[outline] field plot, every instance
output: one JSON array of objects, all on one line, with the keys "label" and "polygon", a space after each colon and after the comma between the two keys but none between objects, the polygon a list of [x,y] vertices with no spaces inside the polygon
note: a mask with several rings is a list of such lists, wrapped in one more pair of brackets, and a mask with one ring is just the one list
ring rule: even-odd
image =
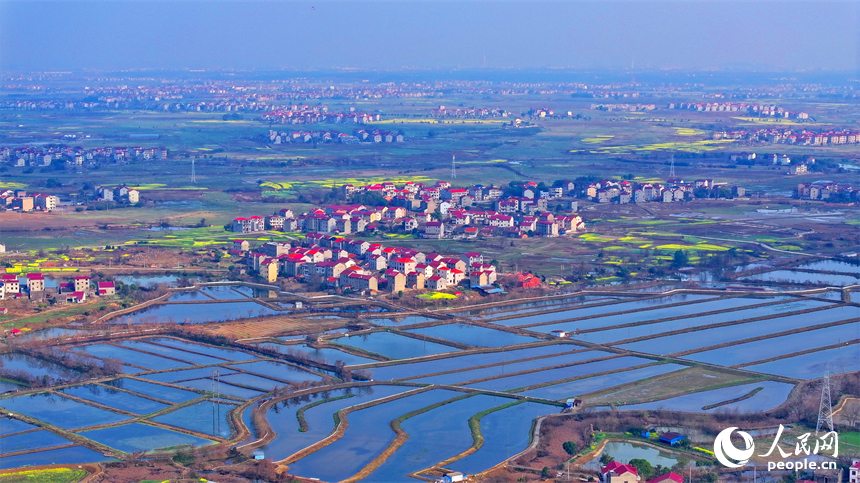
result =
[{"label": "field plot", "polygon": [[464,369],[481,365],[505,363],[533,357],[538,357],[570,352],[583,349],[582,347],[571,344],[553,344],[549,345],[509,351],[463,355],[454,354],[452,357],[408,364],[397,364],[369,369],[376,380],[394,380],[414,376],[451,370]]},{"label": "field plot", "polygon": [[382,355],[394,359],[404,359],[456,351],[456,348],[435,343],[411,338],[388,332],[378,332],[365,335],[342,337],[330,341],[336,343],[354,347],[366,351]]},{"label": "field plot", "polygon": [[150,354],[146,354],[138,351],[108,344],[102,343],[77,347],[75,350],[81,351],[94,356],[129,362],[154,370],[174,369],[193,365],[190,363],[177,361]]},{"label": "field plot", "polygon": [[169,346],[188,351],[204,353],[212,356],[234,361],[249,360],[257,358],[257,357],[248,353],[239,350],[210,346],[191,342],[179,339],[159,337],[157,338],[152,338],[138,339]]},{"label": "field plot", "polygon": [[152,323],[168,321],[187,323],[219,322],[257,316],[270,315],[277,313],[269,308],[252,301],[242,302],[220,302],[212,301],[211,303],[189,304],[166,304],[154,305],[111,320],[112,324],[139,323]]},{"label": "field plot", "polygon": [[842,346],[769,362],[755,365],[744,366],[745,369],[760,372],[804,379],[813,379],[822,377],[825,372],[825,364],[829,364],[830,372],[850,372],[860,370],[860,347],[857,343],[847,344]]},{"label": "field plot", "polygon": [[728,347],[688,355],[684,358],[722,365],[729,365],[744,364],[828,345],[838,344],[844,341],[860,339],[860,323],[855,322],[832,327],[827,327],[819,329],[741,344],[735,344]]},{"label": "field plot", "polygon": [[231,435],[232,429],[229,422],[230,418],[228,413],[236,406],[210,401],[205,401],[184,407],[163,415],[155,417],[152,421],[158,422],[201,433],[226,438]]},{"label": "field plot", "polygon": [[518,362],[504,362],[494,366],[477,369],[469,369],[448,374],[426,376],[416,379],[408,379],[412,382],[417,382],[437,384],[455,384],[467,381],[491,377],[497,377],[520,371],[538,369],[549,366],[579,362],[612,355],[612,353],[590,350],[578,353],[555,355],[550,357]]},{"label": "field plot", "polygon": [[153,383],[146,382],[128,378],[119,378],[105,383],[106,385],[164,400],[176,403],[185,402],[202,396],[197,393],[174,388]]},{"label": "field plot", "polygon": [[40,430],[34,432],[6,437],[0,440],[0,448],[2,448],[2,453],[11,453],[71,444],[73,442],[46,430]]},{"label": "field plot", "polygon": [[174,450],[180,447],[193,445],[202,446],[213,443],[212,441],[186,434],[168,430],[154,426],[136,422],[130,424],[80,432],[79,434],[94,441],[127,453],[138,451]]},{"label": "field plot", "polygon": [[705,301],[694,304],[669,307],[651,308],[631,313],[604,316],[582,320],[529,327],[530,330],[539,330],[545,332],[549,332],[553,330],[564,330],[569,331],[601,328],[624,323],[628,323],[658,319],[662,318],[694,315],[702,312],[732,309],[748,305],[753,305],[763,303],[768,301],[755,298],[728,298],[724,299]]},{"label": "field plot", "polygon": [[64,389],[60,392],[83,399],[96,402],[105,406],[141,415],[147,414],[161,410],[167,407],[167,405],[125,392],[114,389],[108,386],[104,386],[93,384],[88,384]]},{"label": "field plot", "polygon": [[[335,429],[333,419],[334,413],[341,409],[407,391],[412,388],[397,386],[372,386],[330,391],[325,393],[313,402],[307,405],[304,397],[299,400],[288,400],[273,406],[267,411],[266,418],[277,435],[274,440],[262,448],[268,457],[275,461],[281,460],[326,437]],[[305,408],[303,412],[307,427],[307,431],[300,431],[297,413],[298,408]],[[352,395],[343,399],[334,399],[348,395]],[[262,436],[255,431],[256,436]]]},{"label": "field plot", "polygon": [[529,430],[534,419],[541,416],[560,412],[560,407],[546,405],[534,403],[520,403],[485,415],[480,421],[481,432],[484,438],[484,444],[478,451],[445,466],[454,470],[469,474],[483,471],[505,460],[508,456],[512,456],[526,448],[530,440]]},{"label": "field plot", "polygon": [[[783,403],[794,386],[790,384],[768,381],[758,382],[694,393],[663,400],[623,406],[619,409],[662,409],[693,412],[736,411],[743,413],[765,411],[773,408]],[[762,389],[746,399],[705,410],[704,407],[749,395],[758,388]]]},{"label": "field plot", "polygon": [[786,282],[796,284],[819,284],[831,286],[841,286],[852,285],[860,283],[860,279],[856,276],[824,273],[813,273],[790,270],[777,270],[740,278],[740,280],[755,281],[778,282]]},{"label": "field plot", "polygon": [[51,393],[37,393],[29,395],[4,399],[0,399],[0,406],[7,410],[17,412],[65,429],[78,428],[101,424],[115,423],[130,418],[126,416],[91,406]]},{"label": "field plot", "polygon": [[406,475],[423,469],[457,455],[470,447],[473,441],[467,419],[482,411],[511,401],[500,397],[484,395],[478,395],[456,401],[409,418],[401,423],[401,427],[410,437],[391,457],[361,481],[385,483],[395,481],[406,481]]},{"label": "field plot", "polygon": [[[497,321],[487,319],[493,323],[509,326],[521,326],[549,324],[558,320],[601,315],[608,313],[633,310],[656,309],[662,306],[683,302],[716,298],[712,296],[685,294],[678,295],[604,305],[602,304],[546,314],[535,315]],[[505,315],[500,313],[499,316]]]},{"label": "field plot", "polygon": [[498,330],[462,323],[456,323],[416,329],[407,329],[410,333],[420,334],[468,345],[482,347],[498,347],[539,341],[539,339],[520,335]]},{"label": "field plot", "polygon": [[[843,306],[807,314],[792,315],[732,326],[711,328],[690,333],[684,333],[624,344],[620,346],[626,349],[645,352],[654,352],[654,348],[660,348],[655,352],[666,353],[675,353],[739,340],[747,338],[762,336],[786,330],[801,328],[813,325],[843,320],[857,316],[857,307]],[[852,332],[851,324],[835,327],[837,332],[845,333],[848,338]],[[808,337],[816,331],[798,334],[802,337]],[[783,351],[791,352],[790,347],[781,347]],[[721,360],[721,364],[732,363],[727,360]],[[858,332],[855,324],[853,333]],[[821,343],[826,346],[826,341]]]},{"label": "field plot", "polygon": [[289,472],[326,481],[339,481],[352,476],[373,460],[394,438],[394,434],[388,427],[388,422],[401,415],[454,397],[458,393],[442,390],[431,390],[351,413],[347,417],[350,424],[343,436],[331,444],[291,464]]},{"label": "field plot", "polygon": [[614,373],[601,376],[591,377],[522,392],[521,394],[529,396],[555,400],[561,400],[597,391],[663,374],[684,368],[683,365],[671,364],[660,364],[633,370]]},{"label": "field plot", "polygon": [[60,464],[76,464],[109,461],[114,460],[83,446],[73,446],[70,447],[24,454],[6,457],[0,457],[0,469],[7,469],[25,466]]},{"label": "field plot", "polygon": [[254,362],[235,364],[229,367],[274,378],[292,382],[296,382],[308,380],[313,381],[321,381],[322,377],[292,365],[273,361],[258,361]]},{"label": "field plot", "polygon": [[170,358],[176,359],[197,365],[220,364],[218,363],[230,362],[222,359],[175,349],[165,347],[134,340],[120,342],[119,345],[135,350],[147,352],[157,353]]},{"label": "field plot", "polygon": [[627,356],[608,360],[586,363],[572,366],[501,378],[467,385],[472,388],[499,391],[509,391],[517,388],[600,372],[620,369],[636,365],[651,363],[649,359]]},{"label": "field plot", "polygon": [[[577,335],[576,338],[591,342],[604,344],[621,340],[653,335],[665,332],[697,327],[710,324],[739,321],[744,319],[772,315],[780,313],[801,310],[829,305],[825,302],[812,300],[805,300],[777,304],[768,306],[703,316],[694,316],[662,322],[631,327],[603,330]],[[743,331],[745,327],[753,323],[752,322],[739,326],[734,326],[739,333]],[[693,334],[688,334],[693,338]]]},{"label": "field plot", "polygon": [[64,367],[58,364],[24,354],[15,353],[0,354],[0,364],[7,370],[19,370],[38,377],[47,376],[51,377],[68,379],[73,378],[80,374],[75,371]]}]

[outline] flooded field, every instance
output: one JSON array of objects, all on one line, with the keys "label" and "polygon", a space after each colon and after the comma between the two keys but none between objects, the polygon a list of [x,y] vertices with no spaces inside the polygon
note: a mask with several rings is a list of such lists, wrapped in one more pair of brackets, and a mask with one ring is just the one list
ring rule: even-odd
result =
[{"label": "flooded field", "polygon": [[[789,393],[794,386],[790,384],[768,381],[752,383],[695,393],[668,399],[646,403],[626,405],[620,408],[625,410],[652,409],[661,409],[696,412],[735,411],[743,413],[765,411],[773,408],[784,402]],[[707,410],[702,407],[727,401],[747,395],[760,387],[764,389],[749,398]]]},{"label": "flooded field", "polygon": [[524,343],[535,342],[539,339],[515,334],[503,331],[461,323],[456,323],[416,329],[408,329],[410,333],[420,334],[468,345],[482,347],[499,347]]},{"label": "flooded field", "polygon": [[104,405],[110,407],[140,415],[148,414],[165,409],[168,405],[111,388],[110,386],[104,386],[92,384],[84,385],[63,389],[62,393]]},{"label": "flooded field", "polygon": [[177,410],[151,419],[154,421],[197,432],[225,438],[229,437],[232,431],[229,421],[229,411],[233,410],[235,406],[228,404],[206,401],[181,408]]},{"label": "flooded field", "polygon": [[16,468],[23,466],[56,464],[79,463],[88,463],[110,461],[111,458],[106,457],[100,453],[83,446],[74,446],[65,448],[22,454],[16,456],[0,457],[0,469]]},{"label": "flooded field", "polygon": [[518,388],[538,384],[600,372],[619,369],[652,362],[651,360],[634,357],[626,356],[608,360],[586,363],[572,366],[513,376],[490,380],[469,385],[469,387],[497,391],[508,391]]},{"label": "flooded field", "polygon": [[14,397],[0,400],[0,406],[6,409],[28,415],[64,429],[70,429],[117,422],[128,419],[128,416],[87,405],[55,394],[47,393],[38,393],[29,395]]},{"label": "flooded field", "polygon": [[749,370],[778,375],[803,379],[813,379],[822,377],[825,372],[825,365],[829,363],[830,371],[843,373],[860,370],[860,345],[856,343],[846,344],[840,347],[818,351],[792,357],[755,365],[745,366],[744,368]]},{"label": "flooded field", "polygon": [[154,305],[111,320],[114,324],[171,322],[190,324],[224,321],[257,316],[271,315],[278,312],[252,301],[244,302],[217,302],[209,300],[214,303],[188,304],[166,304]]},{"label": "flooded field", "polygon": [[168,449],[174,450],[179,447],[194,445],[201,446],[212,444],[212,441],[142,423],[130,423],[132,424],[111,427],[81,432],[79,434],[102,444],[128,453],[136,451],[154,451]]},{"label": "flooded field", "polygon": [[790,270],[776,270],[768,272],[747,276],[742,278],[742,280],[774,282],[783,282],[797,284],[816,284],[832,286],[842,286],[858,284],[860,281],[857,276],[821,273],[813,273]]},{"label": "flooded field", "polygon": [[563,400],[585,394],[644,379],[684,368],[684,366],[673,364],[659,364],[643,368],[576,380],[571,382],[553,385],[522,392],[524,395],[556,400]]},{"label": "flooded field", "polygon": [[74,378],[80,375],[77,371],[72,370],[58,364],[33,357],[28,355],[17,353],[0,354],[0,363],[6,370],[23,371],[35,377],[50,376],[48,377],[68,379]]},{"label": "flooded field", "polygon": [[370,352],[379,354],[394,359],[404,359],[448,352],[457,351],[457,348],[403,336],[387,332],[377,332],[371,334],[343,337],[331,340],[336,343],[350,346]]}]

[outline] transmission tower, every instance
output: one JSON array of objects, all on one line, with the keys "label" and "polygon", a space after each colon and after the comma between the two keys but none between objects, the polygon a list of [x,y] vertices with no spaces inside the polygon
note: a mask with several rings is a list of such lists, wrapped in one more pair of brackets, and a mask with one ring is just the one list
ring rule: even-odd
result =
[{"label": "transmission tower", "polygon": [[672,155],[670,159],[670,170],[669,177],[671,178],[675,178],[676,176],[674,162],[674,155]]},{"label": "transmission tower", "polygon": [[191,183],[196,183],[195,163],[195,158],[192,158],[191,173]]},{"label": "transmission tower", "polygon": [[822,385],[818,419],[816,429],[816,436],[823,428],[834,432],[834,427],[832,415],[831,394],[831,390],[829,364],[825,365],[825,375],[823,379]]},{"label": "transmission tower", "polygon": [[453,179],[456,178],[456,166],[455,157],[456,156],[452,155],[451,175],[452,180]]},{"label": "transmission tower", "polygon": [[220,369],[217,369],[211,372],[211,392],[216,395],[212,402],[213,404],[212,408],[213,412],[213,434],[220,435],[220,404],[214,399],[220,399]]}]

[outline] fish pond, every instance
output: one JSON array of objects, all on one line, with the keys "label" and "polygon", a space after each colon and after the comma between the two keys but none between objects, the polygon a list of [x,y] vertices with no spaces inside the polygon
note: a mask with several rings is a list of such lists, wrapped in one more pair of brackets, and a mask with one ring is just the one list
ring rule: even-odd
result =
[{"label": "fish pond", "polygon": [[569,398],[644,379],[676,370],[682,369],[687,366],[668,363],[656,365],[633,370],[580,379],[565,383],[548,386],[523,392],[522,394],[529,396],[557,400],[563,400]]},{"label": "fish pond", "polygon": [[674,466],[679,462],[678,458],[674,454],[656,449],[649,446],[632,443],[611,441],[606,443],[604,449],[593,459],[583,465],[584,468],[592,470],[599,470],[602,465],[599,458],[604,454],[608,454],[615,458],[616,461],[626,464],[633,459],[643,459],[651,463],[653,466],[660,465],[667,468]]},{"label": "fish pond", "polygon": [[498,330],[462,323],[456,323],[415,329],[407,329],[411,333],[424,335],[472,346],[485,347],[500,347],[539,341],[538,339]]},{"label": "fish pond", "polygon": [[9,371],[24,371],[32,376],[39,377],[48,376],[54,378],[73,379],[80,376],[79,372],[65,367],[55,363],[23,354],[22,353],[10,353],[0,354],[0,366]]},{"label": "fish pond", "polygon": [[112,448],[128,453],[139,451],[175,450],[179,447],[184,447],[194,445],[198,447],[213,443],[212,441],[194,436],[142,423],[137,422],[126,425],[116,426],[81,432],[77,434]]},{"label": "fish pond", "polygon": [[204,401],[199,403],[184,407],[152,419],[152,421],[170,425],[204,434],[227,438],[231,435],[232,431],[229,421],[229,412],[237,406],[209,401]]},{"label": "fish pond", "polygon": [[109,386],[105,386],[94,384],[88,384],[84,385],[62,389],[62,393],[98,403],[108,407],[141,415],[152,413],[164,409],[169,406],[164,404],[142,397],[120,391]]},{"label": "fish pond", "polygon": [[175,403],[185,402],[200,397],[200,394],[175,388],[147,382],[126,378],[119,378],[105,383],[105,384],[155,398]]},{"label": "fish pond", "polygon": [[843,373],[860,370],[860,346],[855,343],[845,345],[835,348],[813,352],[789,358],[775,360],[770,362],[743,367],[749,370],[778,375],[803,379],[815,379],[823,376],[826,371],[825,365],[829,364],[830,371]]},{"label": "fish pond", "polygon": [[111,461],[116,461],[115,459],[109,458],[97,452],[83,446],[74,446],[70,447],[24,454],[6,457],[0,457],[0,469],[5,469],[16,468],[24,466],[30,466],[60,464],[74,464],[89,463]]},{"label": "fish pond", "polygon": [[37,393],[13,398],[0,399],[0,405],[7,410],[17,412],[65,429],[69,429],[117,422],[130,418],[127,416],[84,404],[55,394],[47,393]]},{"label": "fish pond", "polygon": [[[702,412],[713,412],[735,411],[743,413],[759,412],[771,409],[783,403],[794,386],[790,384],[770,381],[762,381],[689,394],[659,401],[621,406],[618,408],[626,410],[653,409],[666,409],[676,411]],[[705,410],[703,407],[747,396],[759,387],[764,388],[753,395],[742,400]]]},{"label": "fish pond", "polygon": [[374,333],[356,336],[350,336],[338,338],[331,341],[336,343],[354,347],[394,359],[403,359],[456,351],[456,348],[427,341],[416,339],[387,332]]},{"label": "fish pond", "polygon": [[193,323],[217,322],[268,315],[279,313],[252,301],[242,302],[220,302],[210,301],[209,303],[187,304],[167,304],[153,305],[133,312],[127,315],[112,319],[112,323],[122,324],[131,323],[156,323],[160,322]]},{"label": "fish pond", "polygon": [[147,354],[134,350],[109,344],[101,343],[78,347],[74,350],[82,351],[94,356],[111,359],[115,359],[121,362],[126,362],[145,367],[154,370],[173,369],[193,365],[189,363],[177,361],[165,358],[157,355]]},{"label": "fish pond", "polygon": [[0,442],[0,447],[3,453],[9,453],[41,449],[51,447],[72,444],[72,441],[66,439],[56,434],[46,430],[40,430],[32,432],[5,437]]},{"label": "fish pond", "polygon": [[[321,381],[322,377],[292,365],[273,361],[259,361],[254,362],[235,364],[229,367],[234,368],[240,371],[245,371],[291,382],[310,381]],[[278,383],[280,386],[284,383]]]}]

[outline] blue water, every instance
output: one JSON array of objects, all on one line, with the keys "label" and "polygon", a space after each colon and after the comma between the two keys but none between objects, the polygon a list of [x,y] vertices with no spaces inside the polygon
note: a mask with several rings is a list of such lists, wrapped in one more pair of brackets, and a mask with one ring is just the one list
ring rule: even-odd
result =
[{"label": "blue water", "polygon": [[224,359],[217,358],[204,355],[196,354],[181,350],[164,347],[136,340],[128,340],[119,343],[123,346],[135,350],[157,353],[168,357],[181,360],[189,363],[202,365],[215,364],[226,362]]},{"label": "blue water", "polygon": [[858,276],[818,273],[811,273],[788,270],[777,270],[743,277],[742,280],[754,280],[780,282],[785,282],[799,284],[821,284],[831,286],[841,286],[852,285],[860,283]]},{"label": "blue water", "polygon": [[264,392],[270,391],[277,387],[284,388],[286,384],[256,375],[243,373],[237,373],[225,376],[221,379],[228,383],[254,388]]},{"label": "blue water", "polygon": [[13,419],[5,417],[0,418],[0,436],[3,436],[29,430],[35,429],[38,427],[17,419]]},{"label": "blue water", "polygon": [[829,364],[830,373],[838,373],[856,371],[860,370],[860,346],[856,344],[844,345],[840,347],[811,353],[761,364],[743,367],[749,370],[803,379],[815,379],[823,376],[826,370],[825,364]]},{"label": "blue water", "polygon": [[19,370],[24,371],[33,376],[41,377],[46,375],[54,378],[73,379],[79,377],[81,373],[64,367],[58,364],[19,353],[6,353],[0,355],[0,364],[7,370]]},{"label": "blue water", "polygon": [[157,284],[164,283],[173,286],[178,279],[178,276],[168,275],[132,275],[128,276],[116,276],[115,280],[129,285],[134,284],[138,286],[147,286],[151,284]]},{"label": "blue water", "polygon": [[191,290],[189,291],[183,291],[175,292],[168,297],[167,301],[173,302],[178,301],[207,301],[212,299],[204,295],[200,292],[196,290]]},{"label": "blue water", "polygon": [[158,422],[202,433],[228,438],[231,434],[228,412],[237,406],[213,402],[204,401],[151,419]]},{"label": "blue water", "polygon": [[[247,363],[235,364],[227,367],[235,368],[241,371],[245,371],[275,378],[292,382],[307,381],[321,381],[322,377],[295,366],[289,364],[270,361],[259,361]],[[282,386],[283,383],[276,383]]]},{"label": "blue water", "polygon": [[[317,393],[313,396],[283,402],[270,408],[266,416],[272,428],[277,434],[276,438],[267,445],[261,448],[265,453],[266,457],[275,461],[285,458],[326,437],[334,430],[334,413],[341,409],[406,391],[412,388],[397,386],[370,386]],[[316,400],[326,394],[331,398],[354,393],[353,397],[321,404],[305,411],[304,416],[308,426],[308,431],[300,432],[296,412],[300,407]],[[383,424],[377,431],[385,429]]]},{"label": "blue water", "polygon": [[179,339],[164,337],[141,339],[142,340],[148,340],[156,343],[189,351],[203,353],[212,356],[234,361],[256,359],[257,356],[235,349],[220,347],[213,347],[208,345],[196,343]]},{"label": "blue water", "polygon": [[[678,352],[730,342],[808,326],[841,320],[857,316],[858,308],[849,306],[844,306],[812,313],[795,315],[731,326],[714,328],[688,333],[684,333],[624,344],[620,346],[631,350],[666,354]],[[852,333],[851,326],[855,325],[853,333],[858,333],[860,325],[854,324],[848,324],[848,328],[841,326],[834,329],[840,333],[845,333],[847,337]],[[727,359],[716,359],[722,364],[736,364]],[[810,332],[797,334],[804,338],[809,336]],[[782,346],[781,349],[790,352],[788,347]]]},{"label": "blue water", "polygon": [[708,405],[726,401],[743,396],[758,387],[763,387],[764,389],[752,397],[747,399],[709,410],[706,412],[718,412],[735,411],[742,413],[766,411],[783,403],[794,386],[790,384],[770,381],[758,382],[694,393],[660,401],[620,406],[619,409],[629,410],[644,409],[661,409],[678,411],[701,412],[703,407]]},{"label": "blue water", "polygon": [[95,451],[89,449],[83,446],[72,447],[19,455],[10,457],[0,457],[0,469],[7,469],[28,466],[59,464],[78,463],[76,464],[109,461],[116,461],[115,459],[109,458]]},{"label": "blue water", "polygon": [[411,316],[384,318],[373,318],[367,320],[369,321],[384,326],[400,326],[435,320],[435,318],[416,315],[409,315]]},{"label": "blue water", "polygon": [[[222,378],[221,383],[217,385],[217,390],[223,397],[223,395],[236,397],[244,399],[251,399],[260,395],[264,393],[263,392],[236,386],[227,383],[225,379]],[[213,390],[212,379],[195,379],[197,380],[184,381],[176,384],[183,386],[211,392]]]},{"label": "blue water", "polygon": [[416,329],[409,329],[410,333],[421,334],[467,345],[483,347],[498,347],[531,342],[535,342],[539,339],[488,328],[461,323],[456,323]]},{"label": "blue water", "polygon": [[99,403],[106,406],[140,415],[147,414],[161,410],[168,406],[157,402],[108,387],[92,384],[79,386],[63,389],[63,393]]},{"label": "blue water", "polygon": [[0,405],[7,410],[17,412],[65,429],[75,428],[116,422],[128,419],[128,416],[115,413],[74,401],[54,394],[44,393],[35,394],[4,399],[0,399]]},{"label": "blue water", "polygon": [[10,453],[70,444],[73,442],[58,435],[46,430],[41,430],[33,432],[6,437],[0,440],[0,448],[2,448],[2,453]]},{"label": "blue water", "polygon": [[448,352],[453,352],[459,350],[453,347],[443,345],[432,342],[428,342],[387,332],[377,332],[372,334],[349,337],[342,337],[331,341],[333,342],[351,346],[382,355],[395,359],[404,359]]},{"label": "blue water", "polygon": [[106,384],[160,399],[176,403],[187,401],[202,396],[197,393],[151,383],[139,381],[127,378],[120,378],[107,382]]},{"label": "blue water", "polygon": [[197,437],[141,423],[134,422],[130,424],[105,428],[77,433],[94,441],[127,453],[138,451],[150,451],[169,448],[173,451],[173,447],[194,445],[198,447],[213,443],[212,441]]},{"label": "blue water", "polygon": [[150,306],[111,320],[114,324],[175,322],[179,324],[213,322],[249,318],[277,313],[269,308],[251,301],[245,302],[215,302],[210,303],[190,304],[163,304]]},{"label": "blue water", "polygon": [[394,433],[386,423],[403,414],[453,397],[458,395],[450,391],[432,390],[354,412],[347,416],[349,424],[344,435],[335,442],[291,464],[290,473],[310,478],[319,478],[324,481],[340,481],[353,475],[375,458],[394,438]]},{"label": "blue water", "polygon": [[484,438],[484,445],[476,452],[448,465],[450,469],[468,474],[474,474],[485,470],[503,461],[508,457],[513,456],[527,447],[530,441],[529,431],[531,427],[533,419],[549,414],[561,412],[561,407],[530,403],[523,403],[488,414],[480,420],[481,431]]},{"label": "blue water", "polygon": [[368,369],[376,380],[388,380],[458,369],[463,369],[476,366],[506,362],[510,362],[526,358],[550,355],[582,349],[582,347],[570,344],[554,344],[551,345],[501,352],[474,354],[453,357],[409,364],[400,364]]},{"label": "blue water", "polygon": [[650,360],[636,357],[624,356],[618,358],[602,361],[581,364],[568,367],[537,372],[491,380],[469,385],[469,387],[499,391],[504,391],[541,383],[616,369],[621,369],[636,365],[645,364],[651,362]]},{"label": "blue water", "polygon": [[657,365],[634,370],[582,379],[523,392],[522,394],[535,397],[558,400],[563,400],[603,389],[644,379],[687,367],[675,364],[660,364]]},{"label": "blue water", "polygon": [[190,364],[164,358],[159,356],[147,354],[121,347],[105,344],[94,344],[85,346],[78,347],[74,350],[82,351],[95,356],[106,358],[115,359],[121,362],[130,363],[148,368],[154,370],[171,369],[189,366]]},{"label": "blue water", "polygon": [[213,372],[219,370],[221,376],[234,373],[234,371],[220,367],[207,367],[159,373],[140,376],[142,378],[162,382],[174,383],[180,381],[203,378],[207,378],[211,377]]}]

